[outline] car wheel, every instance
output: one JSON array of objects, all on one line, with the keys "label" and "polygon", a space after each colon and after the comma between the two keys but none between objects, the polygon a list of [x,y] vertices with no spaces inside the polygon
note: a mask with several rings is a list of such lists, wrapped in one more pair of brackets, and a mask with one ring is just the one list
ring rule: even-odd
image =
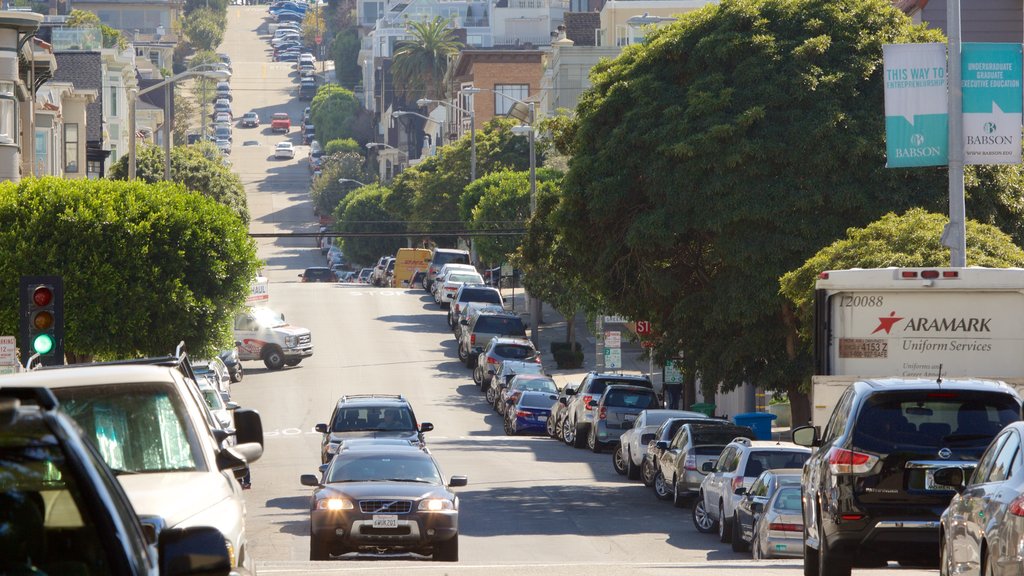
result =
[{"label": "car wheel", "polygon": [[507,402],[502,401],[501,397],[496,397],[494,409],[503,416],[506,415],[508,406]]},{"label": "car wheel", "polygon": [[494,386],[487,386],[485,394],[485,399],[493,408],[495,405],[495,401],[496,391]]},{"label": "car wheel", "polygon": [[591,424],[589,433],[587,437],[587,446],[592,452],[596,453],[600,453],[603,448],[603,444],[597,440],[597,427]]},{"label": "car wheel", "polygon": [[483,371],[482,367],[478,365],[473,370],[473,379],[475,384],[479,387],[481,387],[483,383]]},{"label": "car wheel", "polygon": [[641,467],[634,464],[631,454],[631,451],[627,448],[625,451],[625,459],[626,475],[628,479],[633,480],[639,479],[641,474]]},{"label": "car wheel", "polygon": [[272,346],[263,352],[263,360],[267,369],[274,371],[282,369],[285,361],[282,351],[277,346]]},{"label": "car wheel", "polygon": [[329,542],[315,536],[311,536],[310,543],[310,548],[309,561],[317,561],[330,560],[330,549]]},{"label": "car wheel", "polygon": [[683,492],[680,487],[678,482],[676,478],[673,482],[673,488],[672,495],[673,505],[678,508],[683,508],[686,506],[687,502],[686,498],[683,496]]},{"label": "car wheel", "polygon": [[655,471],[653,486],[656,497],[660,500],[668,500],[672,498],[672,494],[669,490],[668,484],[665,480],[663,475],[659,469]]},{"label": "car wheel", "polygon": [[450,539],[436,544],[435,543],[432,558],[433,561],[453,562],[457,562],[459,554],[458,537],[458,533]]},{"label": "car wheel", "polygon": [[828,550],[827,536],[819,530],[819,548],[817,556],[817,563],[818,567],[817,572],[818,576],[851,576],[851,571],[852,565],[848,560],[838,557]]},{"label": "car wheel", "polygon": [[749,552],[749,545],[742,539],[741,528],[738,516],[734,512],[734,516],[732,522],[732,541],[731,545],[733,551],[739,553]]},{"label": "car wheel", "polygon": [[720,542],[725,543],[729,543],[732,538],[732,522],[724,516],[725,509],[724,508],[724,501],[720,499],[719,504],[718,513],[719,517],[718,524],[718,533]]},{"label": "car wheel", "polygon": [[296,366],[300,364],[301,360],[302,359],[290,359],[292,360],[287,360],[285,361],[285,365],[290,366]]},{"label": "car wheel", "polygon": [[578,423],[574,425],[574,436],[572,444],[573,448],[582,448],[586,445],[587,439],[587,433],[588,431],[586,425]]},{"label": "car wheel", "polygon": [[564,443],[571,446],[574,445],[575,439],[575,427],[571,423],[567,417],[563,419],[562,426],[562,439]]},{"label": "car wheel", "polygon": [[230,373],[231,381],[233,383],[241,382],[243,378],[243,370],[240,365],[236,370]]},{"label": "car wheel", "polygon": [[550,438],[557,438],[558,430],[558,425],[557,421],[553,416],[549,416],[546,425],[546,432]]},{"label": "car wheel", "polygon": [[760,546],[760,540],[756,524],[753,528],[752,540],[750,546],[751,552],[751,556],[753,560],[760,560],[765,557],[762,554]]},{"label": "car wheel", "polygon": [[468,367],[471,367],[469,360],[469,355],[468,351],[465,351],[461,345],[458,348],[458,359]]},{"label": "car wheel", "polygon": [[511,419],[506,418],[502,421],[504,421],[504,431],[506,435],[513,436],[515,435],[515,431],[510,420]]},{"label": "car wheel", "polygon": [[655,475],[655,466],[653,461],[646,457],[641,465],[640,477],[645,486],[652,487],[654,483]]},{"label": "car wheel", "polygon": [[627,472],[626,456],[623,447],[620,442],[620,445],[615,450],[612,457],[613,468],[617,474],[625,476]]},{"label": "car wheel", "polygon": [[703,494],[699,494],[692,508],[692,515],[693,523],[697,531],[703,533],[712,533],[715,529],[717,524],[713,518],[706,511]]}]

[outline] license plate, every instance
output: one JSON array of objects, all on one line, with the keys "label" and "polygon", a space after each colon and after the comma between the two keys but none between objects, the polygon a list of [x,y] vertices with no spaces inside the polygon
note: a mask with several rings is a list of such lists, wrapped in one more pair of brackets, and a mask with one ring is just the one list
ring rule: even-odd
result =
[{"label": "license plate", "polygon": [[536,417],[537,421],[544,422],[546,422],[548,417],[546,416],[541,415]]},{"label": "license plate", "polygon": [[398,528],[398,515],[374,515],[372,519],[372,524],[373,528]]}]

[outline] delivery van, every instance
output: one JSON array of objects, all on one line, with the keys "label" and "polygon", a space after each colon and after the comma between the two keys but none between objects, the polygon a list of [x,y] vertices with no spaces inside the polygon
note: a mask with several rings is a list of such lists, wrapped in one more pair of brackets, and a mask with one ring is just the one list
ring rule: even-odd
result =
[{"label": "delivery van", "polygon": [[417,271],[426,271],[432,259],[432,251],[428,249],[416,248],[400,248],[397,252],[395,257],[394,278],[394,286],[401,288],[412,288],[411,282],[413,277]]}]

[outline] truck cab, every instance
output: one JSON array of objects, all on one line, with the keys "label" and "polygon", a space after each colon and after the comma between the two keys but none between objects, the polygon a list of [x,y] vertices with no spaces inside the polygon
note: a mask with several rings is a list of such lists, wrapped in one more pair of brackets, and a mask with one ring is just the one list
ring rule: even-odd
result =
[{"label": "truck cab", "polygon": [[252,307],[238,314],[234,322],[234,339],[242,343],[238,346],[240,360],[262,360],[269,370],[279,370],[286,365],[293,366],[298,365],[305,358],[314,354],[310,331],[304,328],[292,326],[286,323],[283,315],[269,308],[263,307]]}]

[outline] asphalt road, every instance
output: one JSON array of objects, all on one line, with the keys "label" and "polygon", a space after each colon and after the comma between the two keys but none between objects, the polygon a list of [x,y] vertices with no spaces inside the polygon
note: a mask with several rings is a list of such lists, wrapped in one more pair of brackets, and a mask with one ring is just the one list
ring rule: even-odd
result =
[{"label": "asphalt road", "polygon": [[[255,362],[247,362],[245,380],[232,388],[236,402],[261,411],[267,436],[265,456],[253,468],[253,489],[247,492],[249,544],[261,574],[477,574],[652,575],[803,574],[799,559],[755,562],[693,528],[689,512],[656,500],[651,490],[615,474],[609,453],[593,454],[541,437],[505,437],[500,420],[483,401],[466,368],[460,364],[444,315],[423,292],[296,282],[302,268],[325,263],[312,239],[260,239],[259,248],[270,281],[271,306],[284,313],[289,322],[312,329],[315,355],[298,366],[271,373]],[[346,393],[402,393],[412,402],[418,419],[436,425],[427,440],[446,475],[467,474],[470,484],[460,490],[460,563],[440,564],[409,556],[309,563],[308,488],[299,485],[299,474],[315,472],[319,459],[319,435],[312,431],[315,424],[326,420],[337,397]],[[246,185],[254,232],[316,231],[317,227],[308,198],[309,174],[296,129],[289,136],[299,151],[295,160],[273,160],[272,147],[284,137],[260,129],[235,129],[231,161]],[[230,6],[223,50],[233,58],[233,105],[236,116],[253,109],[265,120],[274,112],[287,111],[298,122],[307,103],[295,99],[296,83],[290,65],[270,62],[264,22],[265,7]],[[915,576],[928,571],[884,569],[855,572]],[[257,140],[258,146],[242,146],[245,140]]]}]

